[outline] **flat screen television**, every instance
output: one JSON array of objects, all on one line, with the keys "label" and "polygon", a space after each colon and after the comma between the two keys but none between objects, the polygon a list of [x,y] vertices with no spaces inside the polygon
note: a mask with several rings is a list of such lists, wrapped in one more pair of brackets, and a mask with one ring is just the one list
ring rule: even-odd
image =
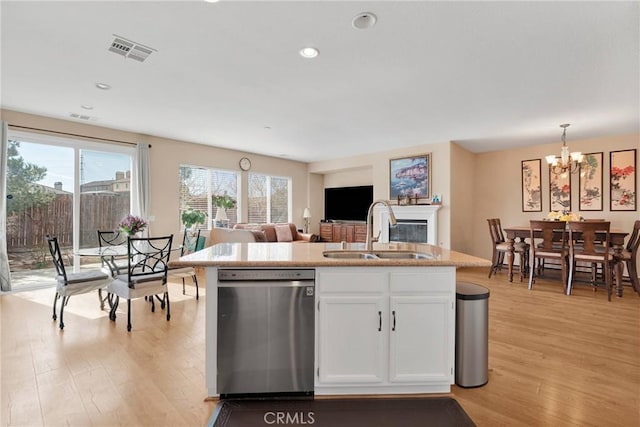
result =
[{"label": "flat screen television", "polygon": [[325,188],[324,219],[330,221],[366,221],[366,217],[368,209],[373,200],[373,185],[365,186],[339,187],[329,188]]}]

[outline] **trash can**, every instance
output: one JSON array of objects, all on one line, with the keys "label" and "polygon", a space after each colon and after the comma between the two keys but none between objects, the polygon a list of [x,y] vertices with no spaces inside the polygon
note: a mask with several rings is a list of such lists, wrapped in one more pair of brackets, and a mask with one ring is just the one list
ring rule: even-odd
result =
[{"label": "trash can", "polygon": [[456,282],[456,327],[455,350],[455,384],[461,387],[477,387],[485,385],[488,381],[488,308],[489,290],[483,286],[466,282]]}]

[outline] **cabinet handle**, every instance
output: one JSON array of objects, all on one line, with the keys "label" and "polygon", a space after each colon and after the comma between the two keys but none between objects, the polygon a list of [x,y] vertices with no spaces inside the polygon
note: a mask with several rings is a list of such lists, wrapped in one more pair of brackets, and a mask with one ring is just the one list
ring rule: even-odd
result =
[{"label": "cabinet handle", "polygon": [[392,312],[393,320],[392,331],[395,331],[396,327],[396,314],[395,310],[393,311]]},{"label": "cabinet handle", "polygon": [[382,322],[381,311],[378,311],[379,319],[379,324],[378,331],[381,331],[382,329]]}]

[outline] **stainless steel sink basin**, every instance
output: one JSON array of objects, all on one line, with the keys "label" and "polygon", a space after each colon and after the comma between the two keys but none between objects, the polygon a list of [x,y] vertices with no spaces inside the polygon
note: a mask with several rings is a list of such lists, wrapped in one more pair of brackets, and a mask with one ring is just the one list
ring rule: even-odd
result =
[{"label": "stainless steel sink basin", "polygon": [[432,257],[428,254],[409,251],[374,251],[370,252],[364,251],[335,250],[331,251],[324,251],[323,253],[324,257],[338,259],[429,259]]},{"label": "stainless steel sink basin", "polygon": [[378,257],[371,253],[359,251],[348,251],[336,250],[334,251],[324,251],[323,253],[324,257],[330,258],[341,259],[378,259]]},{"label": "stainless steel sink basin", "polygon": [[431,257],[429,254],[416,252],[406,251],[376,251],[375,254],[379,259],[430,259]]}]

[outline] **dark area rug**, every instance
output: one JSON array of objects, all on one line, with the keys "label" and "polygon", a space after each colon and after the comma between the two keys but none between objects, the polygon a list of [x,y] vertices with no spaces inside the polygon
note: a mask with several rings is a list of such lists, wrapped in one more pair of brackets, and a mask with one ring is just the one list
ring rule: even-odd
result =
[{"label": "dark area rug", "polygon": [[350,399],[282,400],[223,400],[219,402],[209,422],[208,427],[304,426],[337,427],[373,427],[476,426],[455,399],[446,397],[428,398]]}]

